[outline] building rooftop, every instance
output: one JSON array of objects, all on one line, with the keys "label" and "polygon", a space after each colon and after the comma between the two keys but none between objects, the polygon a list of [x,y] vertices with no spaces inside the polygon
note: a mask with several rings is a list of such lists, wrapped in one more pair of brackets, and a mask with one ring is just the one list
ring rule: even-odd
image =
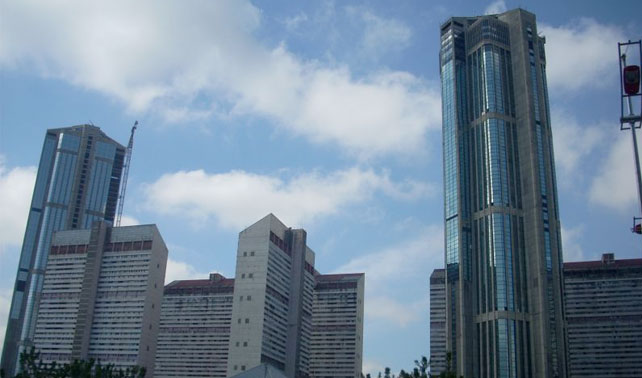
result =
[{"label": "building rooftop", "polygon": [[366,274],[364,273],[341,273],[339,274],[319,274],[315,275],[315,279],[318,281],[328,281],[345,280],[358,279],[364,276]]},{"label": "building rooftop", "polygon": [[187,280],[176,280],[165,286],[165,294],[179,294],[202,293],[218,293],[233,292],[234,288],[234,279],[229,279],[218,273],[211,273],[209,279]]},{"label": "building rooftop", "polygon": [[642,259],[625,259],[615,260],[613,253],[607,253],[602,255],[602,259],[597,261],[592,261],[570,262],[564,263],[564,270],[575,270],[598,269],[620,268],[633,267],[642,267]]}]

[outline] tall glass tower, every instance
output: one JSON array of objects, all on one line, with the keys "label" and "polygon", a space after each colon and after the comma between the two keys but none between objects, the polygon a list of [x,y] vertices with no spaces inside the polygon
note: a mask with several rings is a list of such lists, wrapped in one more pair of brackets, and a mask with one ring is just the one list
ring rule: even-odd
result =
[{"label": "tall glass tower", "polygon": [[125,148],[107,136],[97,127],[90,125],[80,125],[71,127],[47,130],[41,156],[18,267],[3,349],[1,368],[9,375],[15,372],[21,351],[32,346],[38,307],[38,301],[43,285],[44,272],[49,252],[52,232],[65,229],[90,228],[95,219],[113,222],[118,198]]},{"label": "tall glass tower", "polygon": [[562,287],[562,256],[552,139],[546,77],[545,38],[538,36],[535,15],[520,9],[496,15],[451,18],[441,26],[440,69],[442,88],[447,329],[447,350],[451,352],[457,373],[468,377],[567,377]]}]

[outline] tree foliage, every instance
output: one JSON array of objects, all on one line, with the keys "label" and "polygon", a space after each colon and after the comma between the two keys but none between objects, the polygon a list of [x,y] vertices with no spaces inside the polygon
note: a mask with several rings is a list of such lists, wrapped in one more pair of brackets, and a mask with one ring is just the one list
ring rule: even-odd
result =
[{"label": "tree foliage", "polygon": [[40,360],[40,353],[35,351],[35,347],[28,351],[22,352],[20,356],[20,373],[14,378],[145,378],[146,370],[144,367],[134,366],[124,370],[116,368],[113,364],[103,365],[93,359],[85,360],[76,360],[71,363],[57,364],[54,360],[51,364],[47,364]]},{"label": "tree foliage", "polygon": [[[424,355],[420,359],[414,361],[415,366],[411,372],[407,372],[402,369],[397,377],[393,374],[390,373],[390,368],[386,367],[383,376],[380,371],[377,378],[457,378],[456,372],[452,371],[452,357],[451,353],[447,353],[446,358],[446,370],[437,375],[430,375],[430,362]],[[370,378],[369,373],[365,378]]]}]

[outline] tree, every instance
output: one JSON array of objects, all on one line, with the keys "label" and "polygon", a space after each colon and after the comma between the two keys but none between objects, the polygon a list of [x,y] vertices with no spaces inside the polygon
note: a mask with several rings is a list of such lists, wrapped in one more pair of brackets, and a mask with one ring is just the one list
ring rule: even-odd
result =
[{"label": "tree", "polygon": [[35,347],[30,350],[22,352],[20,356],[20,373],[14,378],[145,378],[146,370],[144,367],[134,366],[124,370],[115,368],[114,364],[103,365],[93,359],[85,360],[76,360],[69,364],[58,364],[54,361],[49,366],[40,359],[40,353],[35,351]]},{"label": "tree", "polygon": [[429,363],[428,359],[424,356],[419,360],[415,360],[414,362],[416,366],[413,370],[412,373],[408,373],[403,370],[401,370],[399,374],[399,378],[428,378],[431,376],[428,372],[429,367]]}]

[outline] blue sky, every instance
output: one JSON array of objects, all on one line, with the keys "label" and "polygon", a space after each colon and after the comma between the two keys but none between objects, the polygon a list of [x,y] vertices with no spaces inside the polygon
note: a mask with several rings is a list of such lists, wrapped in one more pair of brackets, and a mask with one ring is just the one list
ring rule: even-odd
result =
[{"label": "blue sky", "polygon": [[308,230],[308,244],[317,252],[316,268],[322,272],[366,272],[366,311],[364,335],[364,371],[373,373],[389,365],[394,371],[411,367],[413,360],[429,353],[428,276],[443,263],[441,120],[438,56],[440,24],[451,16],[472,16],[521,6],[537,15],[539,33],[547,37],[548,76],[561,211],[565,261],[596,259],[604,252],[614,252],[617,258],[640,257],[642,239],[630,232],[632,215],[639,215],[630,134],[619,131],[617,42],[642,38],[638,17],[642,8],[640,1],[591,1],[483,2],[459,1],[245,1],[139,2],[0,1],[0,339],[3,335],[38,160],[45,129],[91,122],[125,145],[134,120],[139,120],[124,212],[127,224],[156,223],[170,249],[167,280],[202,277],[215,270],[232,277],[238,232],[271,211],[289,226]]}]

